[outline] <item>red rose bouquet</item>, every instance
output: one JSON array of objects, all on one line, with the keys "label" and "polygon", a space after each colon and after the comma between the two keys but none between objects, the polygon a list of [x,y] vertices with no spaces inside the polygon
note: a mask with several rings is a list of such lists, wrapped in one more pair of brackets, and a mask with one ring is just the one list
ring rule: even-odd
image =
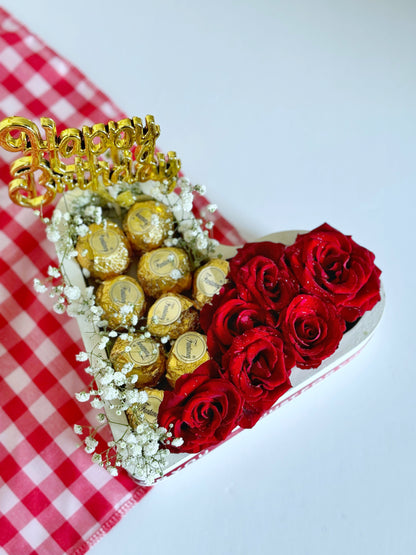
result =
[{"label": "red rose bouquet", "polygon": [[195,452],[224,440],[236,425],[250,429],[291,386],[290,376],[293,366],[303,369],[317,368],[323,360],[335,352],[349,323],[354,322],[380,300],[380,271],[374,263],[374,255],[326,223],[308,233],[298,235],[294,244],[287,247],[280,243],[262,242],[243,245],[231,261],[226,284],[210,303],[204,306],[200,314],[200,324],[207,336],[207,345],[212,361],[200,366],[194,373],[180,377],[173,392],[167,391],[159,409],[159,424],[171,427],[175,435],[182,437],[184,441],[180,447],[170,447],[173,452]]}]

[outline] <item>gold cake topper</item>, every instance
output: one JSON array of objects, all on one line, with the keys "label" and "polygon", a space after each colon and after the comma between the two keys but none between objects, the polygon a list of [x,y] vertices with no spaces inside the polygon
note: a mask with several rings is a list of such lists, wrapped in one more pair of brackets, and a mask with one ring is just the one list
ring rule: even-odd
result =
[{"label": "gold cake topper", "polygon": [[0,122],[0,146],[11,152],[20,152],[24,155],[12,163],[10,169],[12,180],[9,185],[9,195],[13,202],[22,206],[37,208],[51,203],[57,194],[77,187],[97,191],[121,181],[129,184],[151,180],[165,182],[169,193],[174,189],[181,162],[171,150],[166,155],[155,151],[156,141],[160,133],[160,127],[155,124],[153,116],[147,115],[144,124],[140,118],[124,119],[117,122],[110,121],[106,124],[99,123],[92,126],[83,126],[81,130],[74,128],[64,129],[58,137],[55,122],[49,118],[41,118],[40,122],[46,137],[42,139],[39,129],[34,122],[22,117],[9,117]]}]

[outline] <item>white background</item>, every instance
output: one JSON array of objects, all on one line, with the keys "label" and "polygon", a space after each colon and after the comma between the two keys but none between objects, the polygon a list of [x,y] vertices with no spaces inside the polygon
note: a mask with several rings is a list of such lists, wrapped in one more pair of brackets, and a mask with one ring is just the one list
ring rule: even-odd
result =
[{"label": "white background", "polygon": [[195,183],[206,184],[209,197],[249,240],[282,229],[310,229],[326,221],[375,252],[387,293],[386,311],[374,338],[360,356],[341,371],[181,473],[156,486],[92,551],[92,555],[134,554],[281,554],[285,555],[412,554],[416,550],[415,414],[415,240],[414,225],[416,166],[416,4],[414,0],[219,1],[199,2],[87,1],[58,2],[6,0],[1,4],[83,71],[129,115],[153,114],[161,127],[160,148],[178,151],[185,174]]}]

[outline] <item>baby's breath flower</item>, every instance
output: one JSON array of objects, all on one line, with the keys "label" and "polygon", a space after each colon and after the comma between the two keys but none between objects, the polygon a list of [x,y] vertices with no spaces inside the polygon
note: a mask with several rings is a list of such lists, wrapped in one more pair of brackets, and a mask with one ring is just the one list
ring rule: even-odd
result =
[{"label": "baby's breath flower", "polygon": [[88,359],[88,354],[86,352],[82,351],[80,351],[75,357],[77,361],[82,361],[80,362],[87,361]]},{"label": "baby's breath flower", "polygon": [[209,204],[207,207],[208,212],[213,213],[217,211],[217,207],[218,208],[216,204]]},{"label": "baby's breath flower", "polygon": [[137,401],[139,404],[143,404],[147,402],[148,400],[148,395],[146,391],[142,390],[143,391],[138,391],[138,396]]},{"label": "baby's breath flower", "polygon": [[80,435],[83,433],[83,429],[81,425],[75,424],[73,427],[75,434]]},{"label": "baby's breath flower", "polygon": [[104,405],[104,404],[100,399],[96,398],[94,398],[90,403],[92,407],[98,409],[103,407]]},{"label": "baby's breath flower", "polygon": [[33,282],[33,284],[35,291],[39,293],[43,293],[47,291],[47,289],[46,285],[41,282],[40,281],[39,279],[35,278]]},{"label": "baby's breath flower", "polygon": [[80,224],[82,225],[77,226],[76,231],[77,235],[81,237],[82,237],[86,236],[89,230],[88,226],[84,224]]},{"label": "baby's breath flower", "polygon": [[115,385],[120,386],[124,385],[126,380],[126,376],[121,372],[120,373],[119,371],[114,373],[113,380]]},{"label": "baby's breath flower", "polygon": [[78,286],[65,286],[64,289],[64,293],[67,298],[69,301],[73,301],[79,299],[81,292]]},{"label": "baby's breath flower", "polygon": [[174,438],[171,442],[172,446],[177,448],[178,447],[182,446],[184,442],[183,438]]},{"label": "baby's breath flower", "polygon": [[119,391],[116,387],[112,386],[107,386],[103,391],[101,397],[105,400],[110,400],[117,399],[119,395]]},{"label": "baby's breath flower", "polygon": [[81,402],[85,402],[89,400],[90,396],[90,393],[88,392],[83,391],[81,392],[74,393],[77,400]]},{"label": "baby's breath flower", "polygon": [[118,474],[118,471],[116,467],[112,466],[107,466],[107,468],[106,468],[110,475],[115,476],[119,475]]},{"label": "baby's breath flower", "polygon": [[87,436],[85,439],[85,451],[88,453],[92,453],[94,452],[97,445],[98,445],[98,441],[90,436]]},{"label": "baby's breath flower", "polygon": [[56,313],[61,314],[63,314],[64,313],[66,309],[65,305],[62,301],[58,301],[53,305],[53,309]]},{"label": "baby's breath flower", "polygon": [[53,278],[58,278],[61,276],[61,272],[60,271],[57,267],[49,266],[47,271],[48,275],[49,276]]},{"label": "baby's breath flower", "polygon": [[47,238],[50,242],[56,243],[58,242],[60,238],[60,234],[58,230],[53,228],[47,228],[46,232]]},{"label": "baby's breath flower", "polygon": [[106,336],[102,336],[99,344],[98,345],[98,349],[100,350],[104,350],[106,346],[110,339]]}]

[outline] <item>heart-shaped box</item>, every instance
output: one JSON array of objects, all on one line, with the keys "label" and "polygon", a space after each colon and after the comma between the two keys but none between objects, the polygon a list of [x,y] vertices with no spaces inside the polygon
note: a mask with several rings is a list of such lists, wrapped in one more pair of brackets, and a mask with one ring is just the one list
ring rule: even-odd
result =
[{"label": "heart-shaped box", "polygon": [[[371,337],[381,318],[385,302],[384,292],[381,287],[381,300],[369,311],[365,313],[351,329],[344,334],[336,351],[322,362],[318,368],[306,369],[293,368],[290,377],[292,386],[264,415],[268,414],[295,398],[345,365],[362,350]],[[163,477],[159,479],[169,476],[190,464],[219,445],[215,445],[200,452],[190,454],[182,453],[178,454],[170,453]],[[82,316],[78,316],[77,320],[85,347],[85,351],[94,354],[100,341],[97,327]],[[81,291],[85,291],[86,281],[79,265],[73,258],[64,257],[58,252],[63,270],[71,284],[79,287]],[[104,406],[114,440],[118,441],[123,435],[129,425],[125,412],[119,414],[105,401]],[[273,233],[258,240],[261,241],[270,241],[291,245],[299,234],[305,231],[292,230]],[[63,213],[67,212],[71,206],[71,199],[75,198],[78,193],[74,191],[65,195],[58,204],[57,208]],[[236,253],[238,247],[219,245],[214,255],[221,255],[227,259],[232,258]],[[236,427],[225,441],[242,431],[241,427]],[[137,483],[144,483],[137,479]]]},{"label": "heart-shaped box", "polygon": [[[59,285],[52,284],[51,295],[59,297],[53,309],[76,316],[86,349],[76,359],[90,361],[88,372],[97,388],[76,394],[79,401],[91,400],[93,408],[106,408],[98,417],[109,422],[114,440],[103,454],[93,452],[98,444],[94,431],[84,439],[86,453],[94,453],[93,460],[115,475],[119,465],[147,484],[174,472],[241,430],[254,425],[257,420],[344,365],[365,345],[380,320],[385,300],[373,254],[327,224],[302,237],[297,230],[275,233],[241,249],[235,257],[236,248],[217,245],[208,235],[213,223],[197,219],[192,212],[194,193],[204,189],[179,176],[180,161],[172,150],[166,156],[155,149],[160,129],[149,114],[144,122],[138,117],[62,131],[58,136],[55,121],[41,117],[45,140],[36,124],[22,117],[9,117],[0,122],[0,147],[25,155],[12,163],[9,196],[18,205],[35,208],[47,226],[48,238],[56,242],[60,268],[48,268],[49,280],[62,279]],[[104,300],[108,279],[118,275],[121,300]],[[67,191],[50,220],[42,216],[43,208],[62,192]],[[135,284],[136,299],[126,300],[126,283]],[[102,280],[97,290],[85,282],[84,275]],[[176,304],[175,317],[166,323],[166,311]],[[46,285],[35,279],[35,289],[40,292],[47,290]],[[137,262],[137,283],[121,273],[133,274]],[[85,188],[92,194],[75,201]],[[132,248],[141,254],[138,260],[131,259]],[[75,432],[83,434],[83,426],[75,425]],[[145,316],[146,303],[153,299],[153,303]],[[159,407],[152,406],[153,398],[159,397]],[[211,278],[211,272],[219,272],[222,278]],[[129,210],[122,223],[122,208]],[[227,263],[220,258],[231,259],[227,277]],[[215,211],[215,205],[207,205],[207,211]],[[159,307],[165,321],[160,325]],[[106,312],[104,304],[115,305]],[[196,331],[202,328],[206,337]]]}]

